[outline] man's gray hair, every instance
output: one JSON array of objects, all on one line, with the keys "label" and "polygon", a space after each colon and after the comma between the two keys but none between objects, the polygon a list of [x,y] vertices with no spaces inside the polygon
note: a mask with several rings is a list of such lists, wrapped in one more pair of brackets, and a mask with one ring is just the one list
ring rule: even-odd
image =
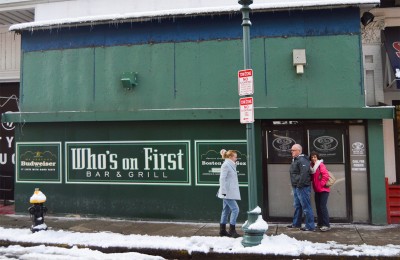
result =
[{"label": "man's gray hair", "polygon": [[302,146],[300,144],[296,144],[292,146],[297,147],[295,148],[299,149],[300,153],[302,153]]}]

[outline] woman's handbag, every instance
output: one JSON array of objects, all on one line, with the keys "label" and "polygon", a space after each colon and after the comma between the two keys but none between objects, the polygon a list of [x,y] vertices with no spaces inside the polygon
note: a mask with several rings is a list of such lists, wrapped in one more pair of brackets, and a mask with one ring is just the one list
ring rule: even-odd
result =
[{"label": "woman's handbag", "polygon": [[[326,187],[331,187],[336,181],[336,179],[333,174],[329,171],[328,170],[329,178],[325,186]],[[320,173],[319,180],[323,179],[322,178],[322,173]]]},{"label": "woman's handbag", "polygon": [[336,181],[336,179],[330,171],[328,171],[329,177],[329,178],[325,186],[327,187],[331,187]]}]

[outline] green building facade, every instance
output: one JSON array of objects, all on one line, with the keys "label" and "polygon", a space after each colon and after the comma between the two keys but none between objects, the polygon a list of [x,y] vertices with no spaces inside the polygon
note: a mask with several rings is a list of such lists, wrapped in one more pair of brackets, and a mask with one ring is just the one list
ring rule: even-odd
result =
[{"label": "green building facade", "polygon": [[[243,69],[241,14],[218,14],[144,21],[107,21],[90,24],[62,25],[56,28],[42,27],[22,29],[22,62],[19,113],[5,113],[2,120],[16,123],[16,166],[15,203],[17,212],[25,212],[34,188],[40,188],[47,196],[46,206],[52,214],[73,214],[144,219],[218,221],[222,203],[217,197],[220,160],[219,149],[238,149],[238,170],[242,200],[239,220],[245,221],[248,207],[246,137],[245,125],[240,124],[237,71]],[[251,14],[251,54],[254,77],[256,172],[258,202],[266,220],[284,220],[292,217],[292,198],[289,180],[290,146],[299,142],[307,153],[317,149],[338,180],[330,195],[330,212],[332,221],[386,224],[382,118],[393,118],[393,108],[365,107],[360,38],[359,9],[355,7],[312,10],[257,12]],[[293,52],[297,49],[305,49],[306,63],[303,74],[298,74],[293,64]]]}]

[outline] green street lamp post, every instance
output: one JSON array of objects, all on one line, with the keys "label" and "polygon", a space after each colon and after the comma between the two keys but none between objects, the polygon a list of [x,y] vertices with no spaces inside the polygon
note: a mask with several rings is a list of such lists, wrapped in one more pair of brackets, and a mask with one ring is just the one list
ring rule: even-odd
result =
[{"label": "green street lamp post", "polygon": [[[257,193],[256,170],[254,133],[254,123],[247,123],[246,127],[247,149],[248,181],[249,209],[248,213],[248,219],[242,227],[244,234],[242,242],[242,245],[246,247],[259,245],[268,227],[267,223],[263,221],[261,215],[260,216],[261,211],[257,204]],[[251,69],[250,40],[250,28],[251,24],[249,15],[250,9],[249,5],[253,3],[253,0],[239,0],[238,3],[242,5],[241,9],[242,15],[243,39],[244,63],[244,69]]]}]

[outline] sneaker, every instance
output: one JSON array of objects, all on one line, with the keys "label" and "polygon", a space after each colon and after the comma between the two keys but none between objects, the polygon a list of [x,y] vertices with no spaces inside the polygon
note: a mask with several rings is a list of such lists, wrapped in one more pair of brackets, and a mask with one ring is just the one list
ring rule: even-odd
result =
[{"label": "sneaker", "polygon": [[325,232],[330,230],[331,228],[326,226],[322,226],[320,229],[320,231]]},{"label": "sneaker", "polygon": [[302,227],[293,226],[295,225],[291,224],[287,226],[287,228],[292,229],[299,229]]},{"label": "sneaker", "polygon": [[304,228],[306,227],[303,227],[299,229],[302,231],[314,232],[316,230],[314,229],[315,230]]}]

